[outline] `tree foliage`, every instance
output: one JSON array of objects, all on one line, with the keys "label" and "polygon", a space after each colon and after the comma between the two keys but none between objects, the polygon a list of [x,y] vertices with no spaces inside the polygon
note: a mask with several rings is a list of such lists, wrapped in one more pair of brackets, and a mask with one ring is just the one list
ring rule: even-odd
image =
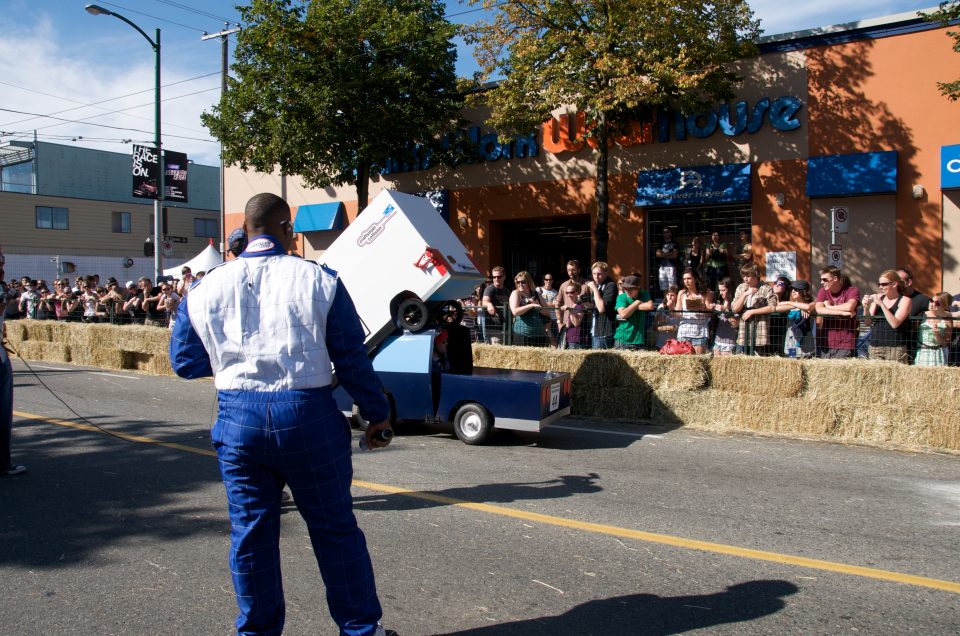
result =
[{"label": "tree foliage", "polygon": [[463,105],[455,75],[456,50],[451,42],[457,28],[445,19],[443,2],[434,0],[254,0],[239,8],[243,21],[227,91],[211,111],[202,115],[202,121],[224,146],[224,162],[264,172],[280,169],[284,174],[300,176],[309,187],[356,184],[360,209],[366,205],[369,177],[381,169],[386,158],[413,142],[429,145],[442,133],[456,126]]},{"label": "tree foliage", "polygon": [[[939,21],[946,24],[960,20],[960,1],[956,0],[950,0],[940,3],[938,11],[923,16],[928,20]],[[946,96],[952,101],[960,100],[960,80],[949,82],[938,82],[937,85],[941,93]],[[946,32],[950,37],[954,39],[953,50],[960,53],[960,31],[951,30]]]},{"label": "tree foliage", "polygon": [[475,24],[468,37],[477,45],[477,57],[487,77],[499,75],[505,78],[495,89],[484,94],[491,109],[490,124],[501,133],[524,133],[540,125],[556,107],[571,105],[588,116],[588,135],[596,139],[598,219],[596,227],[597,259],[606,258],[607,180],[608,140],[626,125],[662,106],[690,112],[714,101],[731,98],[740,79],[731,68],[732,62],[755,54],[759,26],[745,0],[671,0],[513,0],[503,3],[493,0],[473,0],[494,14],[491,20]]}]

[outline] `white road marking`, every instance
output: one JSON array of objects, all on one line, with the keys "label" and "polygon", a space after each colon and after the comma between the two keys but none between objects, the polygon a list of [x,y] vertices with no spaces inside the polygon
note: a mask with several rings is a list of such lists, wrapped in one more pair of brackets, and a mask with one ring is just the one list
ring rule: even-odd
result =
[{"label": "white road marking", "polygon": [[118,378],[140,380],[141,378],[135,375],[123,375],[108,373],[106,372],[90,371],[83,369],[75,369],[62,368],[33,364],[32,367],[35,368],[48,370],[63,371],[80,370],[95,375],[99,375]]}]

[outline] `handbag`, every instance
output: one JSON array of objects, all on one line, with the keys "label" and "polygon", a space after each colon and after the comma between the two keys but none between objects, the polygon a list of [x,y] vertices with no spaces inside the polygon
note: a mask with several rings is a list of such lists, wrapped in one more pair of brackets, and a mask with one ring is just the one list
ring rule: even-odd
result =
[{"label": "handbag", "polygon": [[662,355],[671,355],[694,354],[694,348],[692,344],[685,341],[680,341],[672,338],[667,340],[667,341],[659,351]]}]

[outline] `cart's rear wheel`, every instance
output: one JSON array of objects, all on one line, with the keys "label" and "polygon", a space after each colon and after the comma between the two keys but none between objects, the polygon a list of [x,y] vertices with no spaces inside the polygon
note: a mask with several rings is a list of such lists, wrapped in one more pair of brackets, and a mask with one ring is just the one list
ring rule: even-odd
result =
[{"label": "cart's rear wheel", "polygon": [[454,427],[456,435],[460,440],[469,445],[476,445],[484,443],[490,435],[493,429],[493,417],[488,410],[476,403],[469,403],[460,407],[454,418]]},{"label": "cart's rear wheel", "polygon": [[400,302],[397,311],[397,323],[400,328],[412,332],[418,332],[426,326],[429,317],[429,313],[425,303],[418,298],[407,298]]},{"label": "cart's rear wheel", "polygon": [[440,323],[444,325],[457,325],[461,323],[464,315],[463,305],[458,301],[453,300],[442,303],[436,311]]}]

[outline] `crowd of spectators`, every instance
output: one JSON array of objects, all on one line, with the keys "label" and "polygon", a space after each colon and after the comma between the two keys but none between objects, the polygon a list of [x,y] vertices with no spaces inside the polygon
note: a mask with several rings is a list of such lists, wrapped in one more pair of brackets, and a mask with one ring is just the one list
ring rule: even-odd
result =
[{"label": "crowd of spectators", "polygon": [[875,293],[862,292],[835,266],[819,270],[819,288],[815,293],[809,281],[780,278],[765,282],[750,258],[748,236],[742,235],[735,260],[738,284],[713,250],[726,250],[715,235],[705,248],[695,242],[684,260],[667,232],[657,256],[671,262],[661,266],[657,280],[664,285],[657,299],[642,286],[642,278],[637,272],[613,281],[608,263],[598,261],[591,266],[589,278],[581,277],[580,264],[573,259],[566,264],[567,279],[556,286],[553,274],[546,273],[538,287],[528,271],[517,272],[510,287],[504,267],[493,268],[491,277],[463,302],[465,309],[465,324],[474,331],[474,340],[490,343],[582,349],[660,350],[672,339],[688,343],[693,353],[719,355],[746,354],[752,355],[836,359],[860,357],[926,366],[960,365],[960,296],[941,292],[928,297],[913,287],[912,273],[906,268],[886,270],[879,275]]},{"label": "crowd of spectators", "polygon": [[138,324],[161,327],[172,327],[181,298],[186,295],[191,284],[204,274],[199,271],[195,277],[188,266],[181,269],[181,278],[164,277],[156,284],[147,276],[121,284],[112,276],[102,283],[98,275],[78,276],[71,280],[65,277],[48,282],[42,279],[33,279],[27,276],[6,282],[0,277],[0,290],[7,300],[4,312],[5,319],[49,320],[71,322],[127,324]]},{"label": "crowd of spectators", "polygon": [[[488,280],[464,300],[464,323],[477,342],[582,349],[660,350],[672,339],[688,343],[694,353],[718,355],[744,354],[838,359],[860,357],[926,366],[960,365],[960,296],[941,292],[928,297],[915,288],[909,268],[889,269],[879,274],[875,293],[863,293],[836,267],[821,268],[817,293],[808,281],[781,277],[766,283],[750,258],[749,235],[741,233],[741,244],[731,253],[714,232],[707,246],[696,240],[683,254],[667,229],[656,256],[662,259],[657,278],[660,287],[657,296],[643,288],[641,275],[636,272],[614,281],[608,264],[599,260],[591,265],[589,278],[582,277],[580,263],[572,259],[566,266],[566,280],[558,284],[551,273],[545,274],[539,287],[529,271],[518,271],[509,285],[505,267],[494,267]],[[6,297],[5,319],[49,320],[172,327],[180,301],[203,272],[194,273],[184,266],[180,278],[164,277],[155,285],[148,276],[122,283],[111,277],[102,283],[97,275],[52,280],[52,284],[27,277],[4,283],[0,269],[0,297]],[[238,255],[245,245],[231,243],[231,252]],[[736,265],[736,280],[731,274],[730,265]]]}]

